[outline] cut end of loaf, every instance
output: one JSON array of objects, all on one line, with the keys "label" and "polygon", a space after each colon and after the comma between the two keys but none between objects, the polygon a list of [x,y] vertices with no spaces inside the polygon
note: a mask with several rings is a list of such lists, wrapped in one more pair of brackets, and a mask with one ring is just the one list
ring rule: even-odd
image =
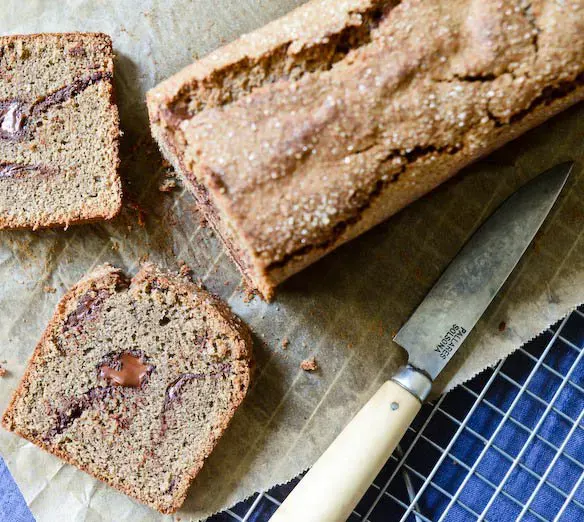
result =
[{"label": "cut end of loaf", "polygon": [[172,513],[179,509],[186,496],[190,483],[200,470],[247,392],[252,362],[252,342],[248,329],[222,302],[183,277],[146,264],[131,281],[119,270],[107,265],[98,268],[69,291],[62,299],[34,354],[2,420],[4,426],[40,447],[162,513]]},{"label": "cut end of loaf", "polygon": [[[165,131],[152,119],[151,131],[164,155],[172,165],[195,199],[199,210],[209,225],[222,241],[229,255],[242,274],[246,285],[251,289],[258,292],[261,297],[267,301],[271,301],[274,297],[275,289],[280,280],[274,277],[266,270],[264,265],[246,242],[238,233],[237,228],[232,225],[228,216],[223,214],[220,208],[216,205],[214,195],[210,192],[205,184],[198,181],[183,164],[179,153],[172,140],[164,138]],[[156,112],[158,106],[153,100],[153,95],[148,92],[147,101],[151,119]]]},{"label": "cut end of loaf", "polygon": [[0,227],[13,229],[54,227],[114,218],[121,210],[122,192],[119,174],[119,119],[113,91],[113,52],[111,38],[103,33],[49,33],[0,37],[0,127]]}]

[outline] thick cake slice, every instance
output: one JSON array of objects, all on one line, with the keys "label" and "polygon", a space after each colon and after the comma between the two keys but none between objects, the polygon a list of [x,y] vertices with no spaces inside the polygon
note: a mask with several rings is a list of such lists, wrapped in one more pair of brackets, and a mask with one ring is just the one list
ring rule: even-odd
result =
[{"label": "thick cake slice", "polygon": [[32,228],[60,226],[114,217],[120,211],[122,194],[118,170],[119,161],[118,152],[119,125],[118,112],[113,97],[113,55],[111,37],[100,33],[66,33],[0,36],[0,228]]},{"label": "thick cake slice", "polygon": [[281,281],[385,219],[455,174],[464,166],[584,98],[584,2],[501,0],[311,0],[286,16],[218,50],[167,79],[147,94],[152,132],[164,152],[190,188],[211,225],[216,229],[245,276],[268,299]]},{"label": "thick cake slice", "polygon": [[142,502],[164,513],[173,513],[183,504],[189,485],[214,447],[246,393],[249,384],[252,341],[247,328],[222,302],[183,277],[163,272],[149,263],[129,282],[119,270],[107,265],[100,267],[71,289],[60,302],[3,417],[3,426]]}]

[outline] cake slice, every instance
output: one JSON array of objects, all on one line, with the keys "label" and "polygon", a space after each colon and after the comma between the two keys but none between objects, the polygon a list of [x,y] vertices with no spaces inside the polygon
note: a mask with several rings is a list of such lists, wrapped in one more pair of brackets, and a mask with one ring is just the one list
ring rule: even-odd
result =
[{"label": "cake slice", "polygon": [[120,211],[122,194],[118,168],[119,118],[113,95],[113,55],[111,37],[100,33],[65,33],[0,36],[0,228],[32,228],[60,226],[114,217]]},{"label": "cake slice", "polygon": [[5,427],[110,485],[163,513],[173,513],[183,504],[191,480],[196,476],[246,394],[250,378],[252,340],[247,328],[222,302],[182,276],[165,272],[147,263],[130,282],[119,270],[107,265],[100,267],[72,288],[61,300],[2,419]]}]

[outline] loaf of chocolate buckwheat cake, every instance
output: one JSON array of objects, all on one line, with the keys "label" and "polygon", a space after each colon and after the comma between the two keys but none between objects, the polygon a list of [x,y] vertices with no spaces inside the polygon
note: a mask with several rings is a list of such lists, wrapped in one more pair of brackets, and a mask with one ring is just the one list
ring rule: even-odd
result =
[{"label": "loaf of chocolate buckwheat cake", "polygon": [[114,217],[120,211],[122,191],[118,171],[118,149],[119,127],[118,112],[113,97],[113,51],[110,37],[100,33],[66,33],[0,36],[0,228],[32,228],[60,226]]},{"label": "loaf of chocolate buckwheat cake", "polygon": [[350,239],[367,230],[455,174],[462,167],[584,98],[584,3],[580,0],[570,2],[506,0],[341,0],[312,0],[279,20],[241,38],[189,66],[151,90],[147,97],[152,131],[161,148],[195,196],[208,221],[216,229],[245,276],[268,299],[278,283]]},{"label": "loaf of chocolate buckwheat cake", "polygon": [[131,281],[110,265],[100,267],[72,288],[61,300],[2,419],[5,427],[110,485],[163,513],[173,513],[183,504],[190,482],[199,472],[245,395],[249,384],[252,342],[248,329],[222,302],[182,276],[168,273],[148,263]]}]

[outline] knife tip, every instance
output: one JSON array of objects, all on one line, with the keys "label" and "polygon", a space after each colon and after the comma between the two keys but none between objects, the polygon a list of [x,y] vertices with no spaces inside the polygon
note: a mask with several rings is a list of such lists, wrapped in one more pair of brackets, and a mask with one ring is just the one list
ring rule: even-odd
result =
[{"label": "knife tip", "polygon": [[560,193],[568,179],[574,167],[575,163],[574,161],[567,161],[556,165],[545,172],[539,178],[550,187],[556,194]]}]

